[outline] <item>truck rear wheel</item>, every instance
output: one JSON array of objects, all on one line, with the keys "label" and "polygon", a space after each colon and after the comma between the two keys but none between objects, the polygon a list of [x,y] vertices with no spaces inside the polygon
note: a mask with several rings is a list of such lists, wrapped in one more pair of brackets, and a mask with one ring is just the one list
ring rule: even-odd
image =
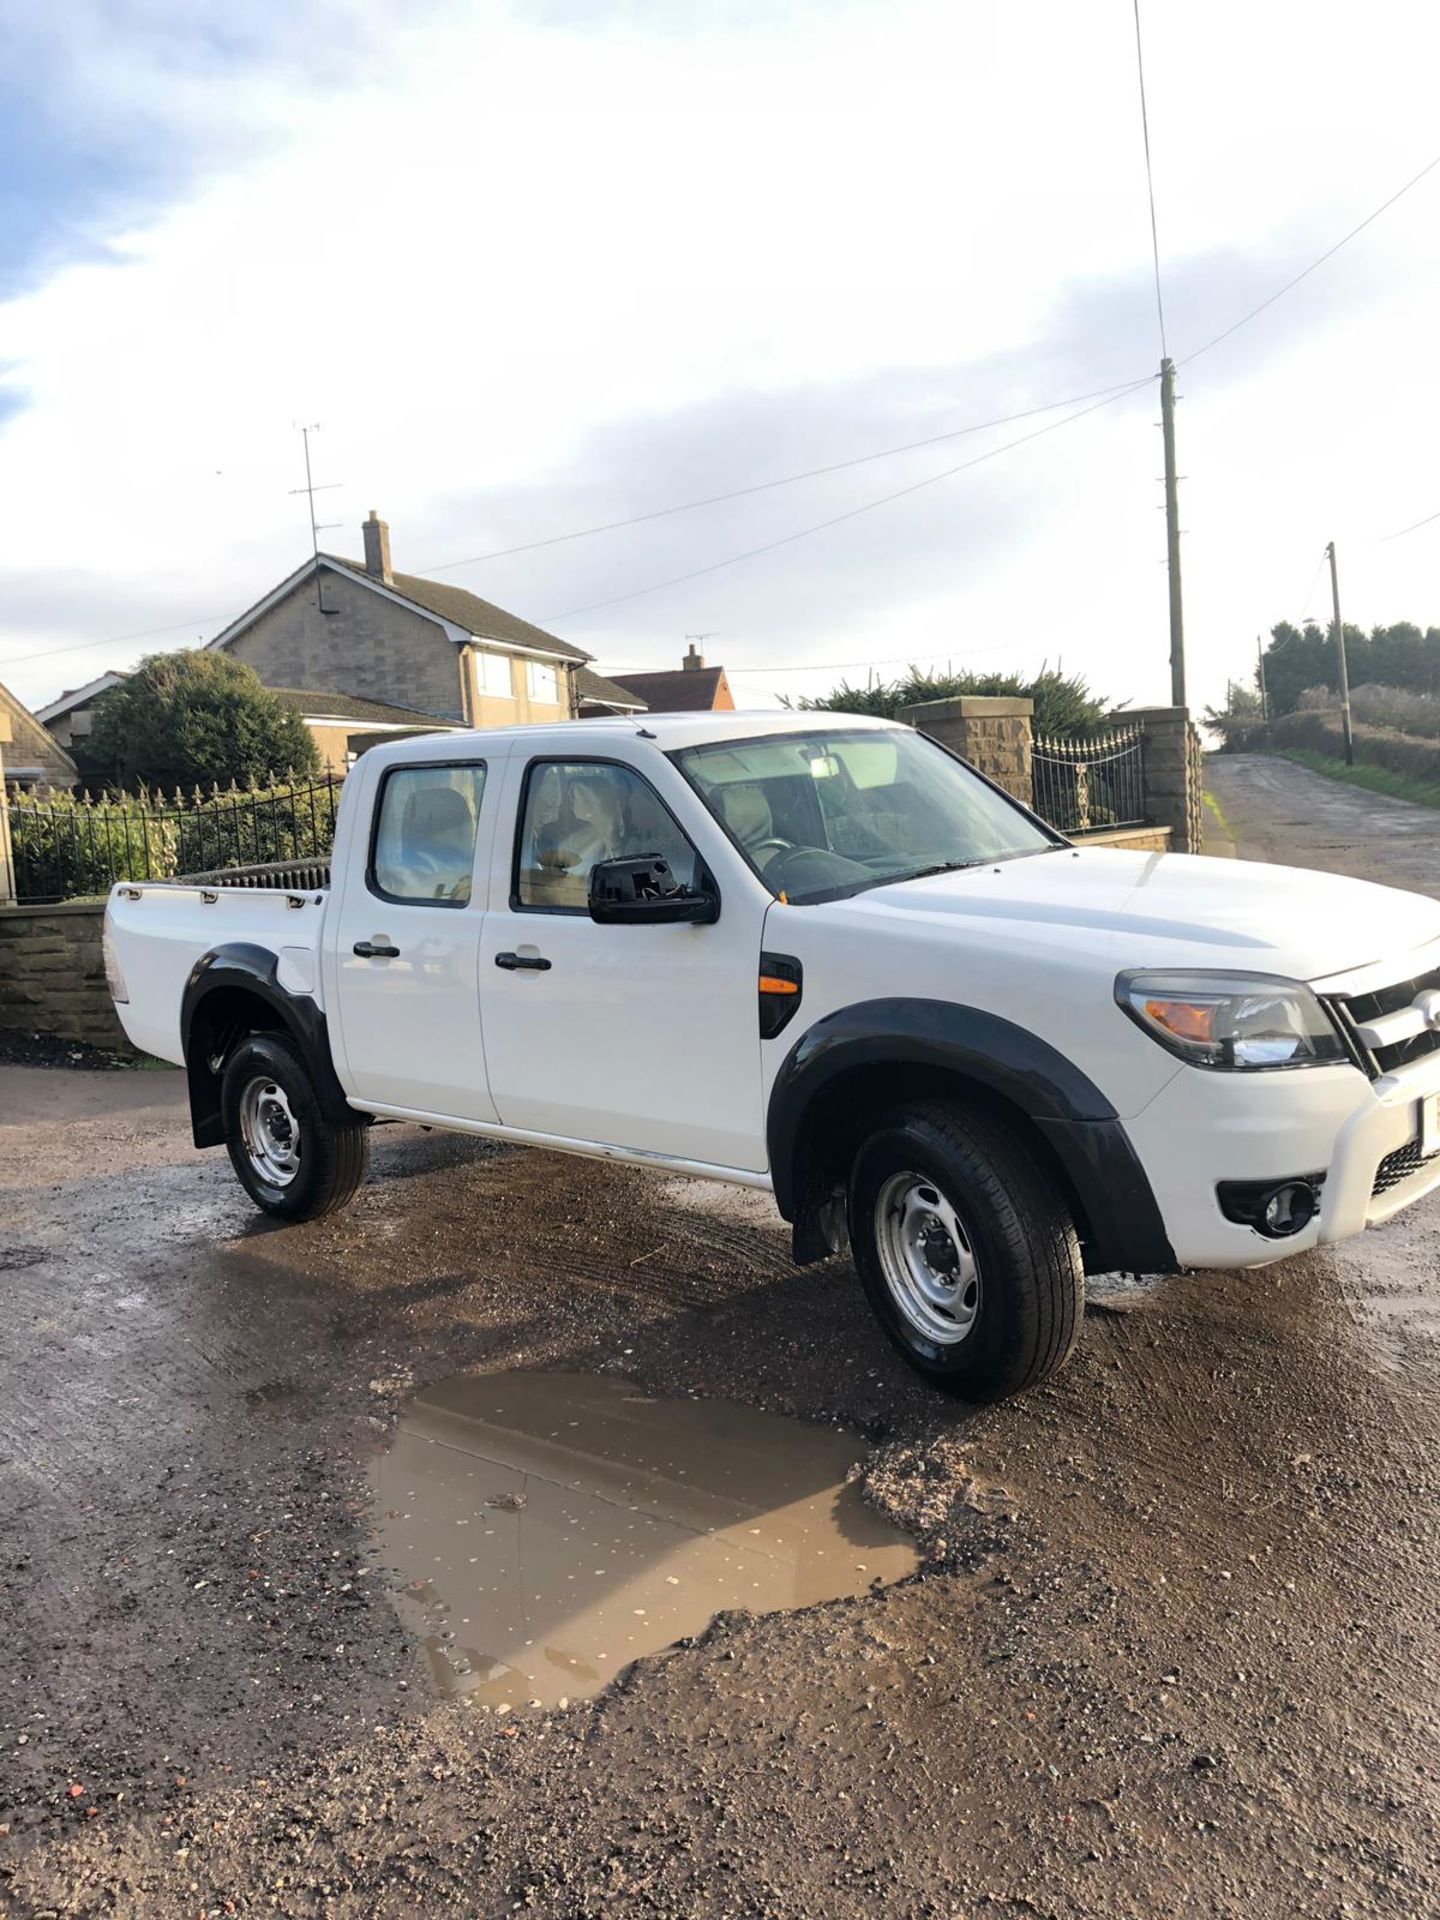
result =
[{"label": "truck rear wheel", "polygon": [[989,1402],[1017,1394],[1057,1372],[1072,1351],[1083,1318],[1084,1280],[1078,1237],[1068,1208],[1045,1170],[1010,1129],[939,1101],[897,1110],[884,1117],[856,1155],[849,1191],[850,1236],[855,1262],[870,1303],[884,1330],[908,1363],[932,1385],[970,1402]]},{"label": "truck rear wheel", "polygon": [[237,1177],[258,1206],[278,1218],[299,1222],[316,1218],[344,1206],[362,1182],[368,1162],[368,1128],[362,1120],[338,1124],[325,1117],[297,1046],[286,1036],[269,1032],[252,1035],[237,1046],[226,1064],[221,1087],[221,1104],[227,1148]]}]

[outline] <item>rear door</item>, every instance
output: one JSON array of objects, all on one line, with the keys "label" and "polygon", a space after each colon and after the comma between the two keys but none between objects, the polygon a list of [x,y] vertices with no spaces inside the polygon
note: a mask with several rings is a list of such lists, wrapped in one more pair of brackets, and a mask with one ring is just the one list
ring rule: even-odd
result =
[{"label": "rear door", "polygon": [[[497,842],[492,906],[483,926],[480,972],[493,1096],[505,1126],[619,1149],[760,1172],[766,1166],[757,993],[762,931],[770,896],[746,868],[675,771],[659,757],[642,770],[621,759],[585,754],[581,727],[573,752],[512,760],[504,815],[510,843]],[[597,859],[650,854],[666,856],[678,878],[691,883],[702,864],[718,885],[721,917],[711,925],[598,925],[587,914],[589,873]]]},{"label": "rear door", "polygon": [[477,979],[490,851],[501,781],[482,757],[395,763],[380,772],[368,826],[353,839],[335,931],[337,998],[348,1093],[361,1104],[491,1123],[498,1117],[489,1092]]}]

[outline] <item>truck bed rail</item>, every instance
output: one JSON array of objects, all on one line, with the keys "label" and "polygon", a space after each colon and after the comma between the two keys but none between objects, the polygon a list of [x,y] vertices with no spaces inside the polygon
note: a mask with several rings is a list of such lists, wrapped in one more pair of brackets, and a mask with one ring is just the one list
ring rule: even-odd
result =
[{"label": "truck bed rail", "polygon": [[331,867],[329,858],[266,863],[177,876],[177,885],[286,891],[291,890],[309,891],[329,888]]}]

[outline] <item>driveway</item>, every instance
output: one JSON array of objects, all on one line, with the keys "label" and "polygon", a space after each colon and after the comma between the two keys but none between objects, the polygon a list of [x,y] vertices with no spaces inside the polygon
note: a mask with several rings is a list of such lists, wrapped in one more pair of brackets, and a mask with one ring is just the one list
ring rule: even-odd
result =
[{"label": "driveway", "polygon": [[[1097,1289],[1078,1357],[1059,1380],[1021,1402],[977,1412],[938,1400],[910,1378],[873,1331],[848,1262],[795,1273],[783,1234],[753,1197],[395,1127],[378,1132],[372,1175],[349,1213],[294,1229],[259,1221],[219,1157],[190,1147],[178,1074],[0,1070],[0,1267],[7,1305],[0,1354],[0,1574],[8,1670],[0,1694],[0,1910],[9,1915],[472,1915],[873,1916],[1414,1916],[1440,1910],[1440,1638],[1434,1601],[1440,1484],[1439,1213],[1425,1207],[1347,1251],[1257,1271]],[[917,1538],[921,1571],[890,1588],[764,1618],[733,1611],[668,1655],[642,1660],[595,1699],[503,1716],[433,1692],[431,1660],[403,1628],[374,1530],[368,1476],[410,1395],[462,1371],[519,1367],[619,1375],[656,1394],[733,1400],[848,1434],[868,1498]],[[1220,801],[1247,851],[1290,849],[1264,800],[1272,770],[1223,769]],[[1291,832],[1314,832],[1308,793]],[[1382,841],[1346,855],[1373,869]]]},{"label": "driveway", "polygon": [[1213,755],[1206,760],[1206,784],[1242,857],[1331,871],[1440,897],[1440,812],[1332,779],[1275,755]]}]

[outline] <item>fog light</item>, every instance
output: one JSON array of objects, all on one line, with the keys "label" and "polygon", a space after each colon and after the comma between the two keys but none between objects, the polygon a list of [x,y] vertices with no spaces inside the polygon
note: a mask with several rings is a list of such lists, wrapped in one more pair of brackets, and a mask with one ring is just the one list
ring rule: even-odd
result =
[{"label": "fog light", "polygon": [[1261,1231],[1272,1237],[1288,1237],[1302,1230],[1313,1217],[1316,1209],[1316,1194],[1307,1183],[1293,1182],[1273,1190],[1264,1202],[1259,1223]]},{"label": "fog light", "polygon": [[1218,1184],[1217,1196],[1223,1215],[1233,1222],[1249,1227],[1266,1238],[1283,1239],[1297,1235],[1316,1217],[1325,1176],[1323,1171],[1276,1181],[1223,1181]]}]

